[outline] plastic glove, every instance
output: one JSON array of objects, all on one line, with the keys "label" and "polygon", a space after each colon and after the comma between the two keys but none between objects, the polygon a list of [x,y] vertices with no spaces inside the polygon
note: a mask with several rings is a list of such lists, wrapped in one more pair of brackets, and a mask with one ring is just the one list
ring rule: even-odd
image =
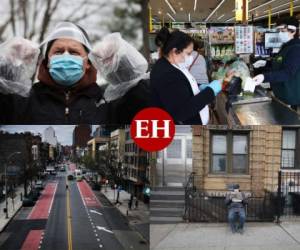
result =
[{"label": "plastic glove", "polygon": [[264,75],[262,74],[260,74],[256,76],[252,79],[254,81],[255,85],[259,85],[264,82]]},{"label": "plastic glove", "polygon": [[28,96],[32,85],[32,77],[36,71],[39,53],[40,53],[39,45],[38,44],[23,38],[19,37],[14,38],[1,44],[0,45],[0,93],[9,94],[17,94],[25,97]]},{"label": "plastic glove", "polygon": [[247,77],[245,81],[244,91],[245,91],[249,92],[254,93],[256,85],[256,83],[252,78],[248,77]]},{"label": "plastic glove", "polygon": [[208,84],[201,84],[199,87],[200,91],[202,91],[210,85]]},{"label": "plastic glove", "polygon": [[222,89],[222,85],[220,80],[215,80],[211,82],[208,86],[209,87],[214,91],[215,96],[219,95],[217,94],[220,93]]},{"label": "plastic glove", "polygon": [[264,60],[260,60],[256,61],[253,65],[255,69],[256,68],[265,67],[267,62]]}]

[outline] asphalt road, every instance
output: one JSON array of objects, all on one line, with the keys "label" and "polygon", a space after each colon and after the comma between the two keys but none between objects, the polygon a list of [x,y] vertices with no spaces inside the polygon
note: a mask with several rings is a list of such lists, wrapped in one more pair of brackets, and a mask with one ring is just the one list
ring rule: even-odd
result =
[{"label": "asphalt road", "polygon": [[[68,181],[68,189],[66,189],[66,173],[60,173],[49,181],[53,184],[57,185],[53,194],[49,193],[40,196],[39,206],[36,209],[46,210],[42,213],[32,212],[33,208],[22,208],[4,231],[0,235],[0,250],[9,250],[20,249],[24,250],[45,249],[65,250],[100,249],[109,249],[113,250],[130,249],[147,250],[149,246],[138,233],[131,229],[126,219],[118,210],[103,199],[98,200],[93,198],[94,195],[86,182]],[[45,214],[49,209],[49,214],[48,218],[39,219],[39,214]],[[29,216],[37,213],[37,218],[33,219]],[[52,195],[55,198],[51,199]]]}]

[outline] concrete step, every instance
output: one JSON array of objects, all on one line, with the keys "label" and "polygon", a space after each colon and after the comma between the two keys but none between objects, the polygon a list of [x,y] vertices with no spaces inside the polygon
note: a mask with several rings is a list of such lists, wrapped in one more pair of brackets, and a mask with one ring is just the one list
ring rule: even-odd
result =
[{"label": "concrete step", "polygon": [[182,187],[153,187],[152,186],[151,191],[184,191],[184,188]]},{"label": "concrete step", "polygon": [[157,200],[170,200],[168,201],[172,200],[174,201],[178,200],[180,201],[185,199],[185,196],[183,195],[161,195],[151,194],[151,201],[152,199]]},{"label": "concrete step", "polygon": [[153,224],[171,224],[183,222],[183,218],[181,217],[166,217],[154,216],[150,216],[150,225]]},{"label": "concrete step", "polygon": [[169,210],[151,210],[150,213],[150,217],[154,216],[159,217],[182,217],[183,215],[183,209],[177,210],[173,210],[167,209]]},{"label": "concrete step", "polygon": [[172,207],[179,208],[183,208],[185,204],[184,200],[174,200],[176,201],[170,200],[153,200],[151,199],[150,207],[153,208],[157,208],[155,207],[161,208]]},{"label": "concrete step", "polygon": [[152,190],[151,195],[185,195],[185,192],[182,190],[161,190],[159,191],[153,191]]},{"label": "concrete step", "polygon": [[151,207],[150,209],[150,213],[153,211],[165,211],[178,212],[182,212],[183,210],[182,208],[170,207]]}]

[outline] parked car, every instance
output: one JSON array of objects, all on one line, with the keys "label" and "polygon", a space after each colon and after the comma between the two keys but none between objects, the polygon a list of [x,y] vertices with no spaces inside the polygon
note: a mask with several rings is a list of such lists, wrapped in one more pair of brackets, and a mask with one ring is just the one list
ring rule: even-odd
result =
[{"label": "parked car", "polygon": [[74,180],[74,176],[72,175],[68,175],[67,178],[69,180]]},{"label": "parked car", "polygon": [[55,171],[51,171],[50,174],[52,175],[56,175],[58,173]]},{"label": "parked car", "polygon": [[100,184],[95,182],[91,182],[91,185],[90,183],[92,190],[99,191],[101,190],[101,185]]},{"label": "parked car", "polygon": [[32,198],[29,197],[25,198],[27,197],[23,198],[22,205],[24,207],[31,207],[35,205],[35,203]]},{"label": "parked car", "polygon": [[44,189],[44,185],[42,181],[40,180],[38,180],[35,184],[35,188],[39,190],[43,190]]},{"label": "parked car", "polygon": [[32,189],[29,194],[28,197],[32,199],[33,201],[37,201],[40,195],[40,194],[39,190],[35,189]]}]

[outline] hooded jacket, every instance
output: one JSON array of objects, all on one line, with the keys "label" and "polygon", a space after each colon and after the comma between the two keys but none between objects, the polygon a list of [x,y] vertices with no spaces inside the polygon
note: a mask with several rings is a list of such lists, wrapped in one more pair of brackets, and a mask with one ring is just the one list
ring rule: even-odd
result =
[{"label": "hooded jacket", "polygon": [[[54,82],[50,75],[45,61],[43,61],[39,67],[38,78],[39,82],[34,84],[31,90],[28,99],[17,95],[6,95],[0,94],[0,122],[3,124],[83,124],[96,124],[106,123],[106,106],[104,105],[98,108],[96,106],[96,101],[103,97],[103,91],[96,83],[97,70],[91,65],[83,77],[75,86],[67,88],[62,87]],[[98,114],[96,119],[96,113]]]}]

